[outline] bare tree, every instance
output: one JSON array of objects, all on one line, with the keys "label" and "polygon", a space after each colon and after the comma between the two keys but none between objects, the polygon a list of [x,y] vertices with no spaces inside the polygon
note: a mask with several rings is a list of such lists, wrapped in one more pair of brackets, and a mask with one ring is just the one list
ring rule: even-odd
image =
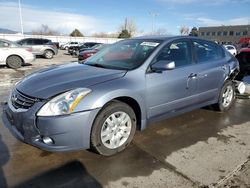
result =
[{"label": "bare tree", "polygon": [[98,32],[100,33],[96,33],[92,34],[93,37],[102,38],[117,38],[118,37],[118,33],[112,33]]},{"label": "bare tree", "polygon": [[180,30],[180,34],[183,35],[188,35],[189,33],[189,27],[183,26],[181,26],[179,32]]},{"label": "bare tree", "polygon": [[125,20],[124,24],[122,24],[119,28],[119,33],[123,30],[127,30],[132,36],[135,35],[136,31],[137,33],[137,28],[136,24],[133,19],[129,18],[126,17]]},{"label": "bare tree", "polygon": [[155,32],[153,33],[156,35],[167,35],[167,30],[164,28],[160,28]]},{"label": "bare tree", "polygon": [[43,24],[36,30],[32,31],[32,34],[37,35],[59,35],[59,32],[54,30],[50,28],[49,27],[48,25],[44,24]]}]

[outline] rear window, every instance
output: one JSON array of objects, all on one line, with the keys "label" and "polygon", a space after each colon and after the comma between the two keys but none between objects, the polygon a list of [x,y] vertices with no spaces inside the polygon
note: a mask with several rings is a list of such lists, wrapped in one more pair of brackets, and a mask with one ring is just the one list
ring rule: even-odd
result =
[{"label": "rear window", "polygon": [[222,59],[225,56],[224,51],[220,46],[215,43],[207,41],[195,40],[194,39],[193,43],[196,56],[197,62],[200,63],[208,62]]}]

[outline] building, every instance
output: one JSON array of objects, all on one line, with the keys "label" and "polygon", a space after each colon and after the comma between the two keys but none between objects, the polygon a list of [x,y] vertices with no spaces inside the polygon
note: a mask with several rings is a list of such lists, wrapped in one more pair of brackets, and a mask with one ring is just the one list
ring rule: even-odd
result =
[{"label": "building", "polygon": [[208,27],[199,27],[198,36],[202,38],[209,39],[217,42],[221,44],[237,44],[241,38],[246,37],[250,37],[250,25],[240,25],[230,26],[226,26],[222,25],[224,26]]}]

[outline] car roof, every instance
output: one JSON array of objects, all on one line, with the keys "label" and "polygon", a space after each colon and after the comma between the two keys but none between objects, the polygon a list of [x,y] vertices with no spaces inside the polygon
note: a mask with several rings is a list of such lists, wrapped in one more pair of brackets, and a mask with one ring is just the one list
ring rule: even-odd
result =
[{"label": "car roof", "polygon": [[7,42],[12,42],[12,41],[5,39],[0,39],[0,41],[6,42],[9,43]]},{"label": "car roof", "polygon": [[250,52],[250,48],[248,47],[249,48],[245,47],[247,48],[242,48],[241,47],[240,52]]},{"label": "car roof", "polygon": [[213,42],[215,42],[210,40],[199,38],[200,37],[190,36],[177,36],[165,35],[155,36],[150,35],[148,36],[143,36],[131,38],[132,39],[140,39],[151,40],[149,39],[154,40],[160,40],[165,41],[179,39],[197,39],[205,41]]}]

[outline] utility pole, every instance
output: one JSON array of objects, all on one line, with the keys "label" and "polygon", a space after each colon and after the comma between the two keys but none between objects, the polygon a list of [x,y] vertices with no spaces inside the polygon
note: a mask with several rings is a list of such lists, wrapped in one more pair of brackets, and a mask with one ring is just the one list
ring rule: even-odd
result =
[{"label": "utility pole", "polygon": [[149,12],[150,16],[152,16],[152,34],[154,34],[155,26],[155,22],[156,16],[159,16],[159,13]]},{"label": "utility pole", "polygon": [[20,20],[21,32],[22,36],[24,33],[23,26],[22,13],[21,6],[21,2],[20,1],[22,0],[19,0],[19,10]]},{"label": "utility pole", "polygon": [[124,27],[125,25],[125,30],[127,30],[128,20],[127,16],[125,19],[125,24]]}]

